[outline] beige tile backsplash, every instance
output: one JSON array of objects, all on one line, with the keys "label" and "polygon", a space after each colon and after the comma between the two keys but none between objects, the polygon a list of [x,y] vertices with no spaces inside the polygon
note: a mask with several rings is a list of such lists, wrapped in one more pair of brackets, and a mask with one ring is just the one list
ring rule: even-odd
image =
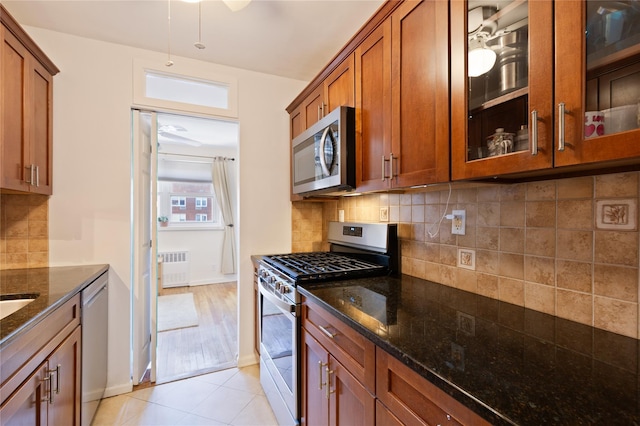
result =
[{"label": "beige tile backsplash", "polygon": [[[403,273],[430,280],[639,339],[638,210],[640,171],[605,175],[515,184],[478,185],[450,190],[446,184],[411,193],[383,193],[343,198],[326,202],[293,202],[293,251],[326,250],[326,222],[338,219],[338,210],[343,210],[346,221],[378,222],[380,218],[380,207],[388,207],[389,221],[399,224]],[[451,221],[440,217],[454,209],[466,209],[466,235],[451,235]],[[475,271],[457,266],[459,247],[475,251]],[[602,199],[609,205],[621,205],[632,213],[632,217],[610,218],[607,212],[595,210],[602,207]]]},{"label": "beige tile backsplash", "polygon": [[39,195],[0,194],[0,270],[7,269],[17,269],[31,267],[41,267],[48,266],[49,258],[48,205],[48,197]]}]

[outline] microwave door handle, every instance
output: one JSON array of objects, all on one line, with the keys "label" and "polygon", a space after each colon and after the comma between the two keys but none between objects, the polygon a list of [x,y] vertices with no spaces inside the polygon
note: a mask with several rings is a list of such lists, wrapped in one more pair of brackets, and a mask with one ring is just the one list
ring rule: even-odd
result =
[{"label": "microwave door handle", "polygon": [[324,175],[326,176],[330,176],[330,172],[326,163],[324,155],[324,151],[327,137],[333,138],[333,136],[330,132],[330,127],[327,127],[324,131],[321,138],[320,142],[319,153],[320,164]]}]

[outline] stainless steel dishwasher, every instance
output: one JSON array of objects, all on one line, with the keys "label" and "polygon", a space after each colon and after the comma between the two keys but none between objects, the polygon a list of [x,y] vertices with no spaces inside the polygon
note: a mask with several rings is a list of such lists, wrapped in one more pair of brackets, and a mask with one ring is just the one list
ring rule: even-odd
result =
[{"label": "stainless steel dishwasher", "polygon": [[82,308],[81,312],[82,334],[82,393],[81,426],[89,426],[104,395],[107,379],[108,319],[108,272],[105,272],[81,292],[81,298]]}]

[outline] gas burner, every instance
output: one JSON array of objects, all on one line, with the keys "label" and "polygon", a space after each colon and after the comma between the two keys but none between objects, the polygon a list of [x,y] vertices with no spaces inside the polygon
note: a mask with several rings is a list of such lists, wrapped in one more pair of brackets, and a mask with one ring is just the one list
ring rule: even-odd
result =
[{"label": "gas burner", "polygon": [[291,254],[266,256],[265,261],[274,267],[287,275],[297,281],[309,281],[313,280],[318,281],[330,279],[355,277],[373,275],[380,275],[388,269],[383,265],[332,252],[312,252],[310,253],[297,253]]}]

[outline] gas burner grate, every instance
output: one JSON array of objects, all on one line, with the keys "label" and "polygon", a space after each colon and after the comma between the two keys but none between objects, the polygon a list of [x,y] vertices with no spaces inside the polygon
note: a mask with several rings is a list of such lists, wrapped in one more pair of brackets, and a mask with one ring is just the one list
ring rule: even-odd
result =
[{"label": "gas burner grate", "polygon": [[338,254],[331,252],[313,252],[309,253],[299,253],[267,256],[266,259],[270,264],[284,272],[292,278],[297,279],[317,279],[334,278],[340,276],[361,275],[359,274],[375,273],[384,270],[385,266]]}]

